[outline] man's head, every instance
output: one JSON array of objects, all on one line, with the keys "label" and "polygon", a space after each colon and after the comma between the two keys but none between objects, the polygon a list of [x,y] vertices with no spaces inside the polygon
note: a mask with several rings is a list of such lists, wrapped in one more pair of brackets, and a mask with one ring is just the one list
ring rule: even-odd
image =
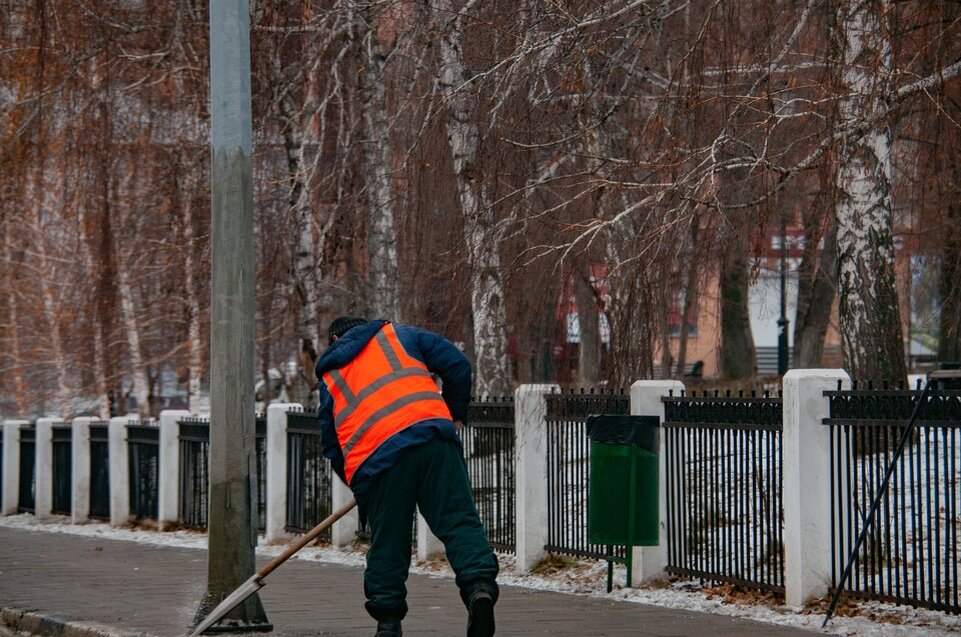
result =
[{"label": "man's head", "polygon": [[367,323],[366,319],[354,316],[341,316],[334,319],[331,323],[328,329],[328,344],[331,344],[352,328]]}]

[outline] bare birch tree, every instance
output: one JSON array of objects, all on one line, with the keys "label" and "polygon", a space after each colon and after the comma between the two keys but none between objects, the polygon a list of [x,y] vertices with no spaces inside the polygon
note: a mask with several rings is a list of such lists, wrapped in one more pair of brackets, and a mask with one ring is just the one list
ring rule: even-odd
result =
[{"label": "bare birch tree", "polygon": [[452,157],[463,224],[470,279],[474,356],[474,392],[481,396],[494,396],[507,394],[510,376],[507,354],[506,317],[500,255],[501,234],[496,223],[495,212],[487,195],[487,185],[479,167],[479,130],[476,122],[477,106],[463,57],[465,21],[475,9],[474,2],[455,9],[452,0],[437,0],[433,18],[440,24],[438,35],[440,54],[439,85],[444,94],[449,111],[445,127]]},{"label": "bare birch tree", "polygon": [[847,368],[854,378],[895,380],[907,378],[900,318],[899,297],[895,283],[893,217],[891,194],[891,139],[885,113],[891,89],[892,61],[886,20],[890,19],[887,0],[844,0],[838,4],[838,30],[843,43],[842,94],[840,102],[839,126],[854,127],[853,120],[869,120],[873,123],[863,136],[848,141],[841,151],[836,179],[838,202],[836,209],[840,307],[840,327]]},{"label": "bare birch tree", "polygon": [[366,132],[363,154],[367,210],[370,291],[369,310],[372,316],[401,319],[398,295],[398,273],[395,220],[395,198],[392,187],[392,154],[387,94],[389,85],[385,71],[400,36],[396,31],[384,28],[383,21],[392,17],[377,3],[360,3],[351,9],[353,27],[351,31],[358,53],[361,105]]},{"label": "bare birch tree", "polygon": [[[839,289],[843,346],[853,376],[899,378],[904,371],[894,262],[916,249],[941,266],[942,357],[957,351],[956,215],[958,74],[961,70],[958,10],[949,3],[832,0],[687,2],[680,0],[491,1],[435,0],[430,3],[307,0],[253,3],[259,360],[266,377],[298,360],[308,388],[312,354],[323,348],[317,323],[341,313],[378,313],[443,331],[475,357],[479,394],[502,394],[516,381],[567,378],[573,369],[565,322],[573,304],[581,318],[580,382],[626,383],[655,371],[681,376],[690,357],[688,317],[708,311],[717,272],[740,321],[717,345],[738,361],[751,360],[744,300],[780,218],[799,225],[804,237],[795,338],[796,361],[802,365],[820,365],[833,297]],[[37,410],[57,394],[106,415],[108,399],[131,389],[143,414],[176,369],[182,394],[196,408],[204,366],[205,277],[208,264],[202,148],[205,137],[205,4],[197,0],[162,0],[154,5],[40,2],[12,4],[0,19],[7,45],[0,50],[0,214],[3,222],[0,385],[22,410]],[[610,349],[600,353],[595,319],[602,284],[609,294]],[[67,307],[81,307],[82,320],[69,320]]]}]

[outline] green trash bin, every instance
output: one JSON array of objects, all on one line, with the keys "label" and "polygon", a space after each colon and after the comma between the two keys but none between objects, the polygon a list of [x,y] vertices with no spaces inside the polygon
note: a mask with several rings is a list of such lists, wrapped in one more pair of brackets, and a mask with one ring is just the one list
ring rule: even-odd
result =
[{"label": "green trash bin", "polygon": [[[590,471],[588,501],[588,541],[594,544],[613,546],[656,546],[659,542],[659,471],[658,442],[659,418],[654,416],[593,415],[588,417],[587,426],[590,443]],[[628,559],[628,577],[630,582],[630,560]]]}]

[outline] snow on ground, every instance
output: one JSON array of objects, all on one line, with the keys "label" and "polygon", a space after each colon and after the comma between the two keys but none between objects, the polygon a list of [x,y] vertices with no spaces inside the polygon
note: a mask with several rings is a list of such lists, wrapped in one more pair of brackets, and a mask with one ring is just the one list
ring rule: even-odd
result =
[{"label": "snow on ground", "polygon": [[[77,525],[67,522],[38,522],[35,517],[29,514],[20,514],[14,516],[0,517],[0,527],[69,534],[93,538],[136,542],[169,547],[201,549],[207,549],[207,537],[205,533],[191,530],[181,530],[162,532],[137,528],[116,528],[104,523],[94,523]],[[359,550],[339,549],[322,546],[307,546],[297,554],[296,559],[340,564],[352,566],[364,566],[364,552]],[[267,545],[261,536],[256,554],[268,557],[273,557],[283,552],[285,545]]]},{"label": "snow on ground", "polygon": [[[652,587],[637,589],[624,588],[625,572],[623,565],[615,566],[613,593],[606,593],[606,564],[599,562],[580,562],[564,558],[552,561],[535,574],[521,575],[514,573],[514,556],[500,554],[501,574],[498,579],[501,584],[569,594],[576,594],[742,618],[768,623],[798,627],[828,634],[879,637],[914,635],[961,635],[961,618],[942,613],[873,602],[845,603],[841,616],[834,617],[825,631],[820,628],[824,615],[824,603],[808,609],[792,609],[765,596],[733,592],[728,588],[702,589],[695,581],[660,582]],[[162,532],[132,528],[116,528],[100,523],[76,525],[65,522],[38,522],[31,514],[0,517],[0,527],[75,535],[183,548],[206,549],[206,533],[185,530]],[[310,546],[302,550],[294,559],[363,567],[365,550],[362,546],[339,549],[322,546]],[[439,559],[414,565],[411,572],[435,576],[454,577],[445,560]],[[266,557],[278,555],[286,547],[265,545],[262,538],[256,553]]]}]

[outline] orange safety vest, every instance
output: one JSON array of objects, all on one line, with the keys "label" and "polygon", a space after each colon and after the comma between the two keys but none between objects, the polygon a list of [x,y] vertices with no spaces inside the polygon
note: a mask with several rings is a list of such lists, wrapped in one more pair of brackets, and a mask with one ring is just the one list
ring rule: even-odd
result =
[{"label": "orange safety vest", "polygon": [[352,361],[343,367],[326,372],[322,377],[333,400],[333,414],[337,435],[345,460],[345,476],[349,485],[355,471],[388,438],[415,423],[434,418],[452,419],[450,412],[424,363],[407,354],[391,324],[385,324]]}]

